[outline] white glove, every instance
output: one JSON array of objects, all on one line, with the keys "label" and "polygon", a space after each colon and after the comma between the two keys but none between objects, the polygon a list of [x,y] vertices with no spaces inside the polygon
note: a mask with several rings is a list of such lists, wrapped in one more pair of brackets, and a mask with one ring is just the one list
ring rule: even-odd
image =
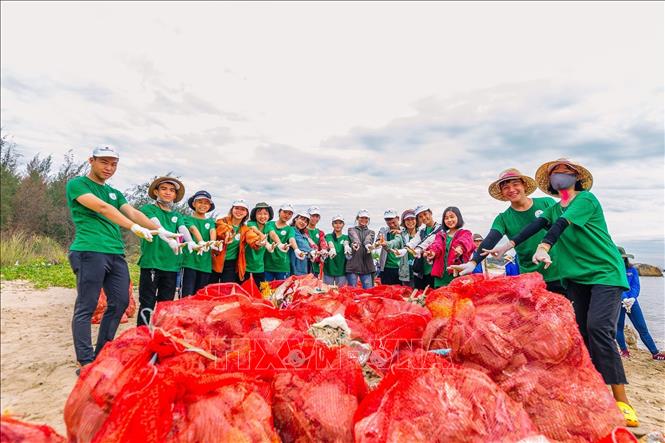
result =
[{"label": "white glove", "polygon": [[407,250],[405,249],[392,249],[391,252],[398,258],[400,258],[406,255],[407,254]]},{"label": "white glove", "polygon": [[180,245],[176,239],[171,238],[165,241],[167,242],[167,243],[174,253],[175,255],[179,255],[180,253]]},{"label": "white glove", "polygon": [[483,256],[491,255],[494,257],[504,257],[507,251],[515,247],[515,242],[509,241],[504,244],[498,247],[488,250],[485,248],[481,254]]},{"label": "white glove", "polygon": [[278,245],[278,249],[283,252],[287,252],[289,249],[289,245],[287,244],[282,243]]},{"label": "white glove", "polygon": [[161,238],[166,239],[173,239],[178,238],[182,235],[180,234],[171,232],[162,227],[159,227],[157,231],[158,234]]},{"label": "white glove", "polygon": [[315,250],[311,250],[307,255],[309,256],[309,259],[313,261],[316,260],[317,257],[321,255],[321,253]]},{"label": "white glove", "polygon": [[335,247],[331,247],[328,251],[328,257],[332,259],[336,257],[337,253]]},{"label": "white glove", "polygon": [[197,247],[197,243],[193,241],[188,241],[187,244],[187,248],[189,253],[192,253]]},{"label": "white glove", "polygon": [[423,249],[419,247],[416,247],[414,250],[414,256],[415,258],[419,258],[421,257],[423,253]]},{"label": "white glove", "polygon": [[294,252],[296,257],[301,260],[305,258],[306,257],[306,253],[305,253],[298,248],[294,250]]},{"label": "white glove", "polygon": [[144,239],[149,242],[151,242],[153,238],[153,237],[149,229],[147,229],[137,224],[133,224],[130,228],[131,232],[132,232],[138,237]]},{"label": "white glove", "polygon": [[627,313],[631,313],[631,311],[632,307],[636,300],[634,297],[630,297],[622,300],[622,304],[625,309]]},{"label": "white glove", "polygon": [[371,254],[371,253],[373,250],[374,249],[372,244],[367,244],[365,245],[366,253]]},{"label": "white glove", "polygon": [[345,255],[352,255],[352,249],[349,244],[348,241],[344,241],[343,243],[344,251]]},{"label": "white glove", "polygon": [[468,262],[463,264],[457,265],[452,265],[449,267],[453,270],[456,275],[462,276],[470,274],[474,271],[477,265],[478,264],[473,261],[472,260]]},{"label": "white glove", "polygon": [[532,259],[532,262],[537,265],[542,262],[545,263],[544,268],[545,269],[546,269],[550,266],[552,262],[550,257],[548,253],[544,248],[540,247],[538,247],[535,252]]},{"label": "white glove", "polygon": [[266,249],[269,253],[273,253],[277,245],[276,243],[266,243],[265,247]]},{"label": "white glove", "polygon": [[222,241],[215,241],[215,242],[211,244],[210,249],[214,251],[220,252],[222,251],[224,246],[224,242]]},{"label": "white glove", "polygon": [[197,245],[198,251],[197,250],[197,255],[202,255],[209,250],[210,247],[208,243],[204,241],[199,241]]},{"label": "white glove", "polygon": [[267,244],[267,238],[264,238],[264,239],[256,243],[260,247],[266,246]]}]

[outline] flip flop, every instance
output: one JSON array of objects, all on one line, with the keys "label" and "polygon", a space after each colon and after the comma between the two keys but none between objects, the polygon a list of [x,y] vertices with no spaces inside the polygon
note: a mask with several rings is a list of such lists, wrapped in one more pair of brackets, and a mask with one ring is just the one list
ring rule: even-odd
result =
[{"label": "flip flop", "polygon": [[618,407],[623,414],[626,421],[626,426],[631,427],[638,427],[639,423],[636,412],[633,407],[623,402],[617,401],[616,403]]}]

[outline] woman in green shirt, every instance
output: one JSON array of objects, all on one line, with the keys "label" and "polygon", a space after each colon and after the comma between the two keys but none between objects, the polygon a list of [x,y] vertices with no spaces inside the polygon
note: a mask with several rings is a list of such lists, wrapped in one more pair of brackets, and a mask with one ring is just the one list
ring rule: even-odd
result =
[{"label": "woman in green shirt", "polygon": [[342,233],[345,223],[342,215],[335,215],[332,220],[332,224],[333,232],[324,237],[328,245],[328,257],[324,263],[324,270],[323,280],[326,285],[334,285],[342,287],[347,285],[347,281],[345,271],[346,262],[345,251],[350,251],[349,240],[348,236]]},{"label": "woman in green shirt", "polygon": [[556,244],[559,274],[567,291],[567,297],[572,301],[577,323],[594,365],[607,384],[611,386],[613,394],[628,426],[638,426],[637,414],[629,404],[624,387],[627,382],[622,362],[615,341],[617,319],[620,311],[622,293],[629,289],[620,253],[609,235],[601,204],[590,191],[594,179],[587,169],[566,159],[559,159],[541,165],[536,172],[535,178],[539,188],[546,193],[561,199],[558,203],[545,209],[542,214],[505,245],[490,251],[493,255],[502,257],[507,250],[518,245],[542,229],[549,228],[533,255],[532,261],[536,264],[544,263],[546,269],[553,263],[548,251]]},{"label": "woman in green shirt", "polygon": [[183,252],[183,263],[182,296],[188,296],[193,294],[203,287],[207,285],[210,277],[212,263],[211,259],[210,248],[205,247],[207,242],[216,240],[215,222],[214,219],[205,217],[207,213],[213,211],[215,207],[210,194],[205,189],[197,192],[188,199],[188,205],[193,211],[192,216],[185,216],[185,223],[191,234],[197,243],[195,248],[190,248]]}]

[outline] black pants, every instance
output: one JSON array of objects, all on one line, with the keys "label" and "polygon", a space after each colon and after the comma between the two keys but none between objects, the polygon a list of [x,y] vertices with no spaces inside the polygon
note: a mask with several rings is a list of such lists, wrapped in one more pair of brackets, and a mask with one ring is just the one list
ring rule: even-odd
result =
[{"label": "black pants", "polygon": [[[148,268],[141,268],[140,272],[139,291],[139,309],[137,317],[137,326],[141,326],[149,323],[152,312],[157,302],[162,301],[170,301],[174,299],[175,295],[177,276],[178,272],[166,271]],[[143,311],[148,308],[150,311]]]},{"label": "black pants", "polygon": [[555,280],[555,281],[546,282],[546,289],[551,292],[557,293],[566,296],[564,297],[568,297],[566,287],[565,289],[559,280]]},{"label": "black pants", "polygon": [[423,290],[424,290],[428,285],[430,289],[434,289],[434,279],[432,275],[430,274],[431,275],[426,275],[422,278],[418,277],[419,276],[414,275],[414,285],[416,289]]},{"label": "black pants", "polygon": [[183,274],[181,294],[183,298],[184,297],[195,294],[199,290],[207,285],[210,277],[210,273],[200,271],[185,267],[183,270]]},{"label": "black pants", "polygon": [[257,287],[260,287],[260,284],[265,281],[265,274],[264,272],[258,273],[251,273],[247,272],[245,275],[245,278],[241,281],[244,282],[248,280],[249,280],[250,276],[253,276],[254,282],[256,283]]},{"label": "black pants", "polygon": [[[72,321],[72,331],[77,361],[82,365],[92,362],[102,349],[106,343],[114,338],[121,319],[129,303],[129,295],[128,290],[130,282],[129,270],[124,255],[93,252],[70,251],[69,256],[70,265],[76,277],[77,287],[77,294]],[[91,320],[99,300],[100,292],[103,287],[107,298],[107,307],[100,324],[96,346],[93,351],[91,335]]]},{"label": "black pants", "polygon": [[389,268],[385,267],[381,273],[381,283],[385,285],[401,285],[401,281],[399,279],[399,268]]},{"label": "black pants", "polygon": [[236,271],[236,266],[237,260],[225,260],[224,265],[222,271],[220,275],[220,282],[225,283],[240,283],[240,281]]},{"label": "black pants", "polygon": [[627,384],[623,366],[615,341],[617,321],[621,307],[621,296],[624,289],[616,286],[598,285],[589,285],[570,282],[567,289],[569,299],[572,303],[580,332],[584,340],[595,368],[602,376],[606,384]]}]

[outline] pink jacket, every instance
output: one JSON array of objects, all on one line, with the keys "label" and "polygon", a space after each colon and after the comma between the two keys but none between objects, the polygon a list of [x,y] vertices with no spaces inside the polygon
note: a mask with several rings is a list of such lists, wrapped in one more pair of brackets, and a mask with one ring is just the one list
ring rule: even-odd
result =
[{"label": "pink jacket", "polygon": [[[459,229],[454,235],[449,249],[447,260],[447,267],[454,264],[462,264],[467,262],[471,257],[476,248],[472,238],[471,230]],[[444,256],[446,241],[445,236],[448,234],[442,230],[437,233],[434,242],[426,249],[429,251],[434,251],[435,255],[431,275],[435,277],[442,277],[444,268]],[[459,256],[455,250],[455,246],[460,246],[464,252]]]}]

